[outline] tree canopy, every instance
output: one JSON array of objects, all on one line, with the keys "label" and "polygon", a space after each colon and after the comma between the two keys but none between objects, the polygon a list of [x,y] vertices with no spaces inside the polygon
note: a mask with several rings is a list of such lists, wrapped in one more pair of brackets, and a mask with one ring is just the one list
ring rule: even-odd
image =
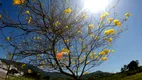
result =
[{"label": "tree canopy", "polygon": [[[58,71],[62,73],[72,77],[77,80],[77,79],[81,79],[82,74],[88,73],[87,71],[92,68],[99,65],[103,62],[107,60],[109,55],[115,51],[111,48],[115,40],[119,38],[119,34],[126,30],[123,24],[128,18],[132,14],[126,13],[124,18],[119,18],[117,14],[113,10],[116,5],[106,10],[107,11],[96,14],[91,13],[84,9],[81,3],[78,3],[73,0],[13,0],[13,6],[17,7],[17,14],[13,15],[16,16],[13,20],[9,14],[6,10],[3,9],[0,15],[0,26],[2,47],[6,50],[8,54],[8,58],[12,60],[20,60],[34,65],[40,68],[45,69],[49,71]],[[10,29],[9,33],[5,33],[6,29]]]}]

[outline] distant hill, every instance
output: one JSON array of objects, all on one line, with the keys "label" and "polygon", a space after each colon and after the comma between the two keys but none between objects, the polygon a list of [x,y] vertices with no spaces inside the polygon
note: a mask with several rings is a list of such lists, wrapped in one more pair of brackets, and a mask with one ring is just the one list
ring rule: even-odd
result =
[{"label": "distant hill", "polygon": [[91,77],[97,78],[96,77],[98,78],[103,77],[107,77],[112,75],[112,73],[100,71],[101,70],[98,71],[84,75],[83,78],[85,79]]}]

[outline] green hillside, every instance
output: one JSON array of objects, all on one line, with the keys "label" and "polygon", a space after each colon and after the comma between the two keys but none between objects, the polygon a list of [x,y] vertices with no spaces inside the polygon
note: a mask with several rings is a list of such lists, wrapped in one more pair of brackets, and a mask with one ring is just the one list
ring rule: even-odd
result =
[{"label": "green hillside", "polygon": [[106,76],[94,77],[93,76],[88,78],[88,80],[142,80],[142,67],[138,67],[140,68],[130,71],[128,71],[117,73],[110,75]]},{"label": "green hillside", "polygon": [[138,73],[134,75],[125,77],[120,80],[142,80],[142,72],[140,73]]},{"label": "green hillside", "polygon": [[[97,79],[98,80],[142,80],[142,72],[140,73],[139,73],[129,76],[122,76],[122,74],[120,74],[118,75],[119,74],[115,75],[109,77]],[[95,79],[94,78],[94,80],[95,80]]]}]

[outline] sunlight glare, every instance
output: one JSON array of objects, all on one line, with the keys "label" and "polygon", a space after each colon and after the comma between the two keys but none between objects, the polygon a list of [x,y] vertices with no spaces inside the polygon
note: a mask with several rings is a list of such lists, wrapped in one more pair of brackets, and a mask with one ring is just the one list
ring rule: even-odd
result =
[{"label": "sunlight glare", "polygon": [[84,8],[90,11],[91,12],[95,13],[101,11],[105,10],[105,9],[108,5],[108,0],[85,0],[84,4]]}]

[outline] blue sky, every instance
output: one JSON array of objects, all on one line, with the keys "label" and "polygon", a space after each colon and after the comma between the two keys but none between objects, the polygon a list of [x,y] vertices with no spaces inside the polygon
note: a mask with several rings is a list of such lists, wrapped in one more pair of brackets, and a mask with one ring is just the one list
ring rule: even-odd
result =
[{"label": "blue sky", "polygon": [[142,4],[142,0],[120,0],[119,4],[117,5],[116,12],[117,12],[121,15],[126,14],[124,13],[128,12],[132,13],[132,15],[129,19],[127,23],[128,27],[128,30],[121,34],[119,39],[115,42],[114,47],[113,47],[115,51],[115,53],[111,54],[109,57],[108,61],[107,61],[103,63],[99,66],[94,69],[99,70],[111,72],[115,72],[120,71],[120,69],[124,64],[128,64],[131,60],[139,60],[141,66],[142,64],[142,56],[141,58],[142,54],[142,20],[141,22],[142,16],[142,10],[141,6]]},{"label": "blue sky", "polygon": [[[98,70],[100,70],[110,72],[115,72],[120,71],[120,69],[124,64],[128,64],[131,60],[139,60],[141,66],[142,64],[142,57],[141,59],[142,53],[142,19],[141,21],[142,15],[142,11],[141,7],[142,3],[142,0],[120,0],[120,1],[116,8],[116,12],[121,16],[124,17],[124,15],[127,11],[128,12],[132,13],[132,15],[126,24],[128,25],[128,30],[121,34],[119,39],[112,45],[114,45],[113,48],[115,51],[115,53],[112,53],[109,57],[107,61],[103,63],[99,66],[93,69]],[[11,9],[12,5],[12,0],[0,0],[1,1],[2,1],[4,8],[5,8],[9,11],[7,12],[11,12],[10,15],[14,15],[15,13],[15,8]],[[2,49],[0,49],[0,57],[4,57],[4,53]]]}]

